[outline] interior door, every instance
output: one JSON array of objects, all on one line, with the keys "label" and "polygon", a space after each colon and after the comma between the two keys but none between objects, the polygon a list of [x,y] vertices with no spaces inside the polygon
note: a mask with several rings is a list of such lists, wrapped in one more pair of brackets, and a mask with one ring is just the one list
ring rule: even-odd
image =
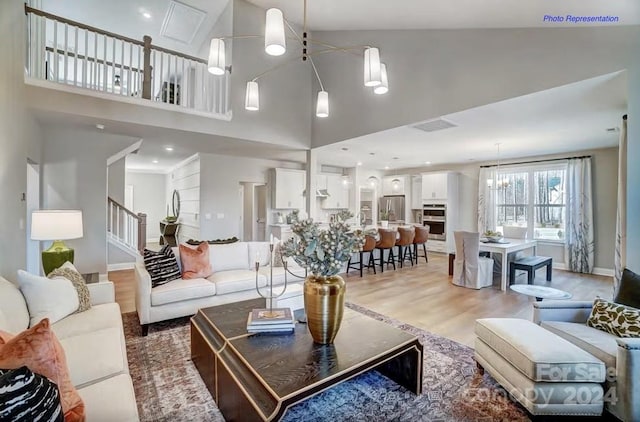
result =
[{"label": "interior door", "polygon": [[254,191],[254,207],[255,211],[254,216],[256,217],[254,226],[253,241],[265,241],[266,235],[267,198],[267,192],[266,185],[256,185]]}]

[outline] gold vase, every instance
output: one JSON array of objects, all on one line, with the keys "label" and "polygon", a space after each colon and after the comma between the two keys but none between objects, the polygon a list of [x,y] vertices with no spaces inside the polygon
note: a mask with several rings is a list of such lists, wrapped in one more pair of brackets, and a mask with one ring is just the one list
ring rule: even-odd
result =
[{"label": "gold vase", "polygon": [[312,275],[306,277],[304,285],[304,298],[305,310],[307,317],[307,326],[313,338],[314,342],[321,344],[332,344],[340,327],[343,315],[346,284],[342,277],[336,275],[327,277]]}]

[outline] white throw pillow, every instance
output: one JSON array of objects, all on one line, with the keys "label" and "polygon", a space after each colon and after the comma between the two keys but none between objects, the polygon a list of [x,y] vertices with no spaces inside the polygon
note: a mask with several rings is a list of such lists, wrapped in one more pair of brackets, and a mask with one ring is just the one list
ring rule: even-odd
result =
[{"label": "white throw pillow", "polygon": [[22,270],[18,270],[18,279],[21,291],[26,300],[30,316],[30,326],[33,326],[45,318],[49,318],[50,323],[54,323],[75,312],[79,306],[79,301],[77,293],[71,281],[62,277],[56,277],[51,279],[31,274]]}]

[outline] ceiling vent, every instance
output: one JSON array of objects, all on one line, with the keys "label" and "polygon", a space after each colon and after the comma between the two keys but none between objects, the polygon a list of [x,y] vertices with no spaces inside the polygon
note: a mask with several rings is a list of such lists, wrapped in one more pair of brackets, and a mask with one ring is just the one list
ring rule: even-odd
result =
[{"label": "ceiling vent", "polygon": [[164,37],[187,44],[191,44],[201,25],[206,17],[206,12],[195,8],[174,0],[169,2],[169,6],[163,22],[160,34]]},{"label": "ceiling vent", "polygon": [[416,129],[426,132],[433,132],[442,130],[458,126],[446,120],[440,118],[411,126]]}]

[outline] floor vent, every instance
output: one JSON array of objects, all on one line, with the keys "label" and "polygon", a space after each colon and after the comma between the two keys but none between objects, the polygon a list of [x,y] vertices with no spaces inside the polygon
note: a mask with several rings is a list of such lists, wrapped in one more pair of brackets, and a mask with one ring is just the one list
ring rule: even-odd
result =
[{"label": "floor vent", "polygon": [[433,132],[442,130],[454,127],[457,127],[457,125],[441,118],[437,119],[410,126],[416,129],[426,132]]}]

